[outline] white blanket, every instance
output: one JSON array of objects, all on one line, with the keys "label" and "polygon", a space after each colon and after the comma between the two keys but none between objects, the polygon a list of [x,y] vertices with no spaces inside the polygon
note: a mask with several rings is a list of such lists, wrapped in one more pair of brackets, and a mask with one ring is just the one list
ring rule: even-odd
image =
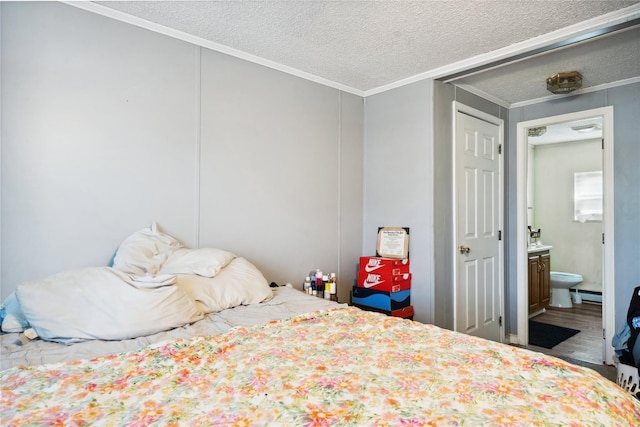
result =
[{"label": "white blanket", "polygon": [[94,267],[68,271],[50,276],[44,279],[22,283],[17,289],[17,297],[26,318],[42,339],[59,342],[69,343],[92,339],[115,340],[147,335],[197,321],[203,318],[203,314],[182,288],[175,285],[175,277],[168,283],[142,282],[133,280],[131,276],[113,268],[105,267]]}]

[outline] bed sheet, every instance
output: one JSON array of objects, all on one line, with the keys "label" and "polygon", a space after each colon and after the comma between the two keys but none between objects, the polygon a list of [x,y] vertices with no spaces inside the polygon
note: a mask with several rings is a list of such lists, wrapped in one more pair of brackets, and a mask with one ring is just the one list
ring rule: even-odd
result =
[{"label": "bed sheet", "polygon": [[117,341],[94,340],[68,345],[44,341],[37,339],[18,346],[18,334],[0,334],[0,371],[11,367],[36,365],[83,359],[135,350],[144,346],[169,340],[222,334],[237,326],[249,326],[308,312],[335,306],[335,302],[327,301],[307,295],[292,288],[281,287],[273,288],[274,296],[271,300],[259,304],[242,306],[207,315],[204,319],[192,324],[147,336]]},{"label": "bed sheet", "polygon": [[11,369],[1,372],[0,416],[11,425],[62,423],[113,425],[332,425],[356,426],[377,425],[475,425],[514,426],[558,425],[567,426],[635,426],[640,418],[640,403],[612,382],[589,369],[573,365],[556,358],[411,321],[348,307],[339,307],[258,325],[235,328],[224,334],[156,345],[125,354],[63,364]]}]

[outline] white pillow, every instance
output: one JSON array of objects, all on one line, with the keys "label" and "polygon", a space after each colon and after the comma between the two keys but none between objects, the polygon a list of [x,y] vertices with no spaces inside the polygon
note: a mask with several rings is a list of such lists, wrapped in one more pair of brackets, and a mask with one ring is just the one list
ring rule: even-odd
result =
[{"label": "white pillow", "polygon": [[113,260],[113,267],[121,271],[132,274],[140,275],[149,274],[154,275],[159,272],[160,268],[174,250],[184,247],[179,241],[172,237],[159,231],[154,222],[150,227],[141,230],[134,233],[124,240],[118,248]]},{"label": "white pillow", "polygon": [[185,248],[181,248],[173,251],[161,268],[160,273],[165,274],[194,274],[206,277],[213,277],[218,274],[221,269],[227,265],[236,257],[233,253],[219,249],[211,248],[191,249]]},{"label": "white pillow", "polygon": [[14,290],[7,298],[6,298],[1,307],[4,313],[2,320],[1,328],[3,332],[12,333],[18,333],[22,332],[30,326],[22,311]]},{"label": "white pillow", "polygon": [[203,315],[182,288],[176,286],[174,280],[166,280],[159,282],[141,282],[133,280],[129,275],[109,267],[90,267],[56,274],[41,280],[26,282],[18,286],[16,294],[26,318],[42,339],[64,343],[71,343],[94,339],[109,340],[119,340],[148,335],[192,323],[203,318]]},{"label": "white pillow", "polygon": [[209,278],[196,275],[177,275],[177,285],[183,289],[196,303],[203,313],[215,312],[241,305],[257,304],[273,297],[273,293],[267,281],[259,270],[245,258],[238,257],[234,259],[213,278]]}]

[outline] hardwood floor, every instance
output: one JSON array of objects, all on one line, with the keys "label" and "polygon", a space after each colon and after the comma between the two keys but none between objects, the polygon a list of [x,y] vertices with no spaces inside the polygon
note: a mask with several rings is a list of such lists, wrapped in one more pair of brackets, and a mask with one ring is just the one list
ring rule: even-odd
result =
[{"label": "hardwood floor", "polygon": [[542,323],[551,324],[581,330],[579,333],[550,349],[529,345],[530,349],[547,354],[563,356],[596,364],[603,364],[602,315],[602,305],[597,303],[584,302],[580,304],[574,304],[572,308],[558,308],[550,307],[543,313],[531,319]]},{"label": "hardwood floor", "polygon": [[560,308],[548,307],[546,312],[532,318],[536,321],[580,330],[581,332],[568,339],[551,349],[531,345],[527,346],[531,350],[558,357],[579,365],[588,367],[595,370],[605,377],[616,382],[616,370],[615,366],[604,365],[603,358],[603,344],[602,307],[600,303],[584,302],[580,304],[574,304],[572,308]]}]

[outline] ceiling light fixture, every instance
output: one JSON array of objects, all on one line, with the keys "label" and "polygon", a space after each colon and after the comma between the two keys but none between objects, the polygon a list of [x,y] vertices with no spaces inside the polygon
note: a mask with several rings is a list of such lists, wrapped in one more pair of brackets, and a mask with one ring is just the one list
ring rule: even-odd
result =
[{"label": "ceiling light fixture", "polygon": [[537,137],[542,135],[547,132],[545,131],[547,130],[546,126],[540,126],[542,127],[537,127],[529,128],[528,131],[528,136],[531,137]]},{"label": "ceiling light fixture", "polygon": [[573,126],[571,128],[573,131],[578,132],[584,133],[589,132],[596,130],[600,129],[599,128],[597,124],[585,124],[587,125]]},{"label": "ceiling light fixture", "polygon": [[568,72],[562,72],[546,79],[547,89],[554,94],[567,94],[582,87],[582,75],[577,71],[572,71]]}]

